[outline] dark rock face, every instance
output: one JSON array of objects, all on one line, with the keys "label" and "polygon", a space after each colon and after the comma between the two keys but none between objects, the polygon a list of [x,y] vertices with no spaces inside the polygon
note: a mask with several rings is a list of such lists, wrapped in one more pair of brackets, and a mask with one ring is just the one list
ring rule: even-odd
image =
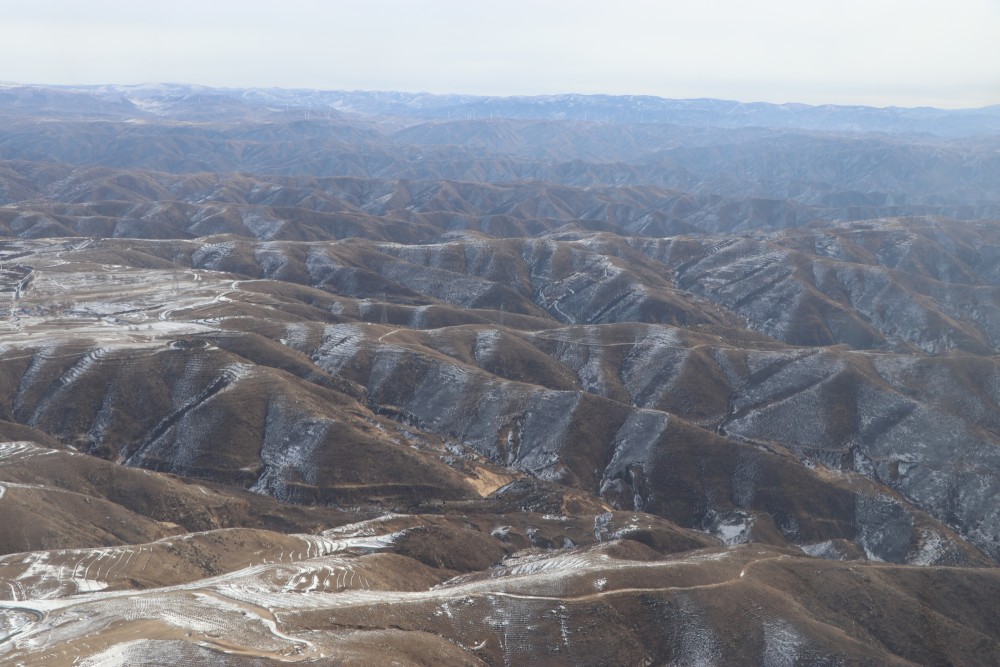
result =
[{"label": "dark rock face", "polygon": [[[996,566],[1000,556],[1000,366],[1000,286],[996,138],[955,138],[992,117],[902,115],[891,123],[874,112],[798,109],[794,128],[750,129],[741,118],[769,118],[767,107],[727,108],[724,128],[714,106],[686,125],[586,123],[545,119],[567,99],[507,100],[513,120],[442,122],[440,110],[487,103],[434,97],[416,111],[409,96],[352,97],[356,110],[385,104],[378,117],[332,113],[307,122],[283,107],[312,108],[351,94],[163,89],[4,90],[0,102],[0,297],[0,661],[29,664],[271,663],[290,660],[420,664],[991,664],[1000,654]],[[831,133],[860,117],[891,134]],[[892,134],[933,122],[942,128],[935,137]],[[606,112],[620,100],[583,98],[574,102]],[[693,114],[647,99],[648,113]]]}]

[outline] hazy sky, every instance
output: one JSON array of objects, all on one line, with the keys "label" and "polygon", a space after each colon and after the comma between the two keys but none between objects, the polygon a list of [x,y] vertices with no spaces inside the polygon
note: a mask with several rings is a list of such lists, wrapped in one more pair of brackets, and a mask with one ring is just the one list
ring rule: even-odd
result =
[{"label": "hazy sky", "polygon": [[473,93],[493,95],[564,93],[648,94],[674,98],[713,97],[753,101],[959,107],[1000,104],[1000,0],[687,0],[296,0],[231,2],[227,0],[0,0],[0,80],[25,83],[133,83],[163,81],[237,87],[265,86]]}]

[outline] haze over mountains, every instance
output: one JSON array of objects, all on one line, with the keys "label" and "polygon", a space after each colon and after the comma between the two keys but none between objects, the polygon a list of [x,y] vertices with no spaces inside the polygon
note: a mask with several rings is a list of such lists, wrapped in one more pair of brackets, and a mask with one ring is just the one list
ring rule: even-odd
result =
[{"label": "haze over mountains", "polygon": [[0,87],[0,384],[0,661],[12,664],[374,664],[393,658],[403,664],[994,664],[1000,654],[996,604],[1000,550],[1000,110],[877,109],[601,96],[486,98],[381,93],[212,89],[177,85],[60,87]]}]

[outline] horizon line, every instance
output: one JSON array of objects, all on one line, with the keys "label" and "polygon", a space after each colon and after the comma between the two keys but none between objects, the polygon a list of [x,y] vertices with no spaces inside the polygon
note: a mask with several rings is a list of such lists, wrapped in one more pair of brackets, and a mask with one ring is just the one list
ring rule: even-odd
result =
[{"label": "horizon line", "polygon": [[374,94],[385,93],[439,97],[460,97],[489,100],[557,98],[561,97],[610,98],[635,98],[675,102],[717,101],[746,105],[762,105],[778,107],[791,106],[814,108],[834,107],[839,108],[859,108],[881,110],[932,110],[946,112],[981,111],[1000,108],[1000,102],[975,107],[944,107],[929,105],[906,106],[853,103],[814,103],[789,100],[782,102],[771,102],[763,100],[746,100],[730,97],[699,96],[695,97],[669,97],[644,93],[596,93],[566,92],[507,94],[494,94],[451,92],[432,92],[428,90],[409,90],[386,88],[349,88],[271,85],[239,86],[215,85],[176,81],[145,81],[137,83],[49,83],[9,81],[4,80],[0,82],[0,89],[20,87],[28,88],[89,89],[105,87],[134,88],[162,86],[170,86],[229,91],[253,91],[257,90],[304,91],[326,93],[365,93]]}]

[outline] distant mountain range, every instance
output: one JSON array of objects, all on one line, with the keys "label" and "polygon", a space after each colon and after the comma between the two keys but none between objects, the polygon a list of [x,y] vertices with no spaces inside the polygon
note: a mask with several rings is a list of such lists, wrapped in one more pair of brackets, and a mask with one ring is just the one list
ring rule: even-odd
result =
[{"label": "distant mountain range", "polygon": [[79,105],[76,110],[91,110],[112,115],[131,112],[146,115],[171,115],[202,102],[211,102],[214,113],[230,112],[238,108],[261,111],[336,112],[369,116],[397,116],[407,118],[459,120],[519,119],[528,120],[569,120],[623,124],[668,124],[688,127],[741,128],[759,127],[839,132],[882,132],[892,134],[951,136],[974,136],[1000,133],[1000,105],[968,109],[954,109],[820,105],[793,103],[778,104],[712,99],[670,99],[651,96],[568,94],[506,97],[374,91],[329,91],[271,88],[230,89],[178,84],[110,85],[91,86],[38,86],[0,83],[0,104],[7,105],[18,98],[20,108],[58,110],[67,105]]},{"label": "distant mountain range", "polygon": [[[635,231],[649,221],[648,233],[794,226],[814,220],[853,220],[887,216],[940,215],[965,219],[1000,218],[1000,108],[959,111],[753,105],[708,100],[678,101],[597,96],[558,96],[539,98],[481,98],[384,93],[209,89],[189,85],[69,87],[10,86],[0,89],[0,159],[174,173],[239,173],[262,177],[346,177],[377,180],[444,181],[502,184],[540,181],[576,189],[607,189],[590,206],[613,206]],[[632,113],[647,106],[675,115],[670,122],[623,123],[597,120],[598,111],[618,105]],[[9,177],[0,182],[0,203],[18,202],[21,190],[37,190],[45,181],[28,184]],[[590,208],[551,202],[539,217],[588,219]],[[451,112],[496,103],[503,109],[491,113]],[[654,205],[635,205],[636,187],[655,201]],[[960,124],[977,137],[954,137]],[[589,118],[593,108],[594,120],[551,120],[553,116]],[[491,207],[483,214],[506,214],[504,207]],[[386,188],[374,183],[369,192]]]}]

